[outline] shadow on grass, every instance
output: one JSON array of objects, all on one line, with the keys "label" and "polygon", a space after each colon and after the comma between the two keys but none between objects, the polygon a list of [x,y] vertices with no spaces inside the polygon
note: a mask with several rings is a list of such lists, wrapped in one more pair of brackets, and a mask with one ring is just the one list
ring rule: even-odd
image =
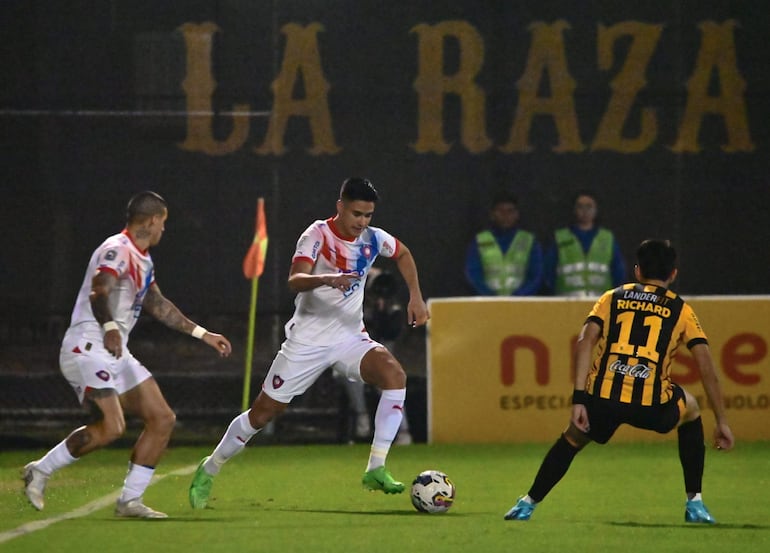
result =
[{"label": "shadow on grass", "polygon": [[332,509],[308,509],[286,508],[274,509],[276,511],[300,513],[333,514],[365,515],[369,516],[373,515],[423,517],[431,516],[436,517],[455,517],[474,516],[467,513],[459,513],[455,512],[447,513],[437,513],[433,514],[427,513],[422,513],[415,510],[372,510],[368,511],[356,510]]},{"label": "shadow on grass", "polygon": [[613,526],[651,528],[676,528],[699,529],[709,528],[715,530],[770,530],[770,525],[744,524],[725,523],[711,524],[689,524],[685,523],[677,524],[655,523],[646,523],[631,521],[615,521],[606,523]]}]

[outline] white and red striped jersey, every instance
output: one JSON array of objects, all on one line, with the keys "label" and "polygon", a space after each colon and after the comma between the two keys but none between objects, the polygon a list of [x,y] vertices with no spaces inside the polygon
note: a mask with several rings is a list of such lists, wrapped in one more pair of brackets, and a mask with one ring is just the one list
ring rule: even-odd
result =
[{"label": "white and red striped jersey", "polygon": [[313,345],[328,345],[341,342],[352,334],[364,331],[363,315],[362,311],[366,278],[377,256],[391,257],[396,256],[399,243],[395,237],[378,227],[367,227],[358,238],[348,239],[341,236],[331,219],[314,221],[303,233],[298,240],[292,263],[303,258],[313,264],[312,274],[323,274],[343,272],[356,272],[360,277],[347,292],[325,286],[298,293],[295,301],[295,313],[285,326],[286,337],[301,343]]},{"label": "white and red striped jersey", "polygon": [[141,251],[125,231],[109,237],[96,249],[92,255],[72,313],[70,328],[85,332],[99,329],[99,325],[93,314],[89,298],[92,287],[92,279],[99,272],[104,271],[112,273],[118,279],[109,296],[109,306],[113,319],[119,326],[124,342],[128,340],[128,335],[139,317],[143,300],[148,289],[155,280],[153,262],[148,251]]}]

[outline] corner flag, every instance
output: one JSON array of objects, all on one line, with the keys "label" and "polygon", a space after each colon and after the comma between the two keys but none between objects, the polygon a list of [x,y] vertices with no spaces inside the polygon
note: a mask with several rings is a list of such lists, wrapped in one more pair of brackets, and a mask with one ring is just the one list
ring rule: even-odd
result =
[{"label": "corner flag", "polygon": [[250,279],[258,278],[264,272],[264,264],[267,251],[268,239],[266,227],[266,220],[264,210],[264,198],[258,198],[257,206],[255,235],[252,244],[243,261],[243,271],[245,278]]},{"label": "corner flag", "polygon": [[246,278],[252,281],[251,299],[250,303],[247,345],[245,359],[244,382],[242,401],[242,411],[246,410],[249,404],[251,375],[254,345],[254,336],[256,317],[256,311],[259,277],[263,274],[268,241],[264,208],[264,199],[260,197],[257,202],[256,227],[254,239],[243,261],[243,273]]}]

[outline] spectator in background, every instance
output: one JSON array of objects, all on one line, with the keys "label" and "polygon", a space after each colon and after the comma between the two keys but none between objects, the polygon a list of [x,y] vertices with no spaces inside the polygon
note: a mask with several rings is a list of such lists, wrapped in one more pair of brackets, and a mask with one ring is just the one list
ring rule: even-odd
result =
[{"label": "spectator in background", "polygon": [[616,287],[624,283],[626,274],[625,264],[617,241],[611,231],[596,224],[598,209],[597,197],[591,192],[581,191],[576,195],[573,203],[574,209],[574,222],[568,227],[557,229],[554,234],[554,243],[546,250],[544,258],[544,291],[548,294],[578,297],[598,297],[607,289]]},{"label": "spectator in background", "polygon": [[520,229],[518,225],[519,221],[518,198],[511,193],[503,191],[495,195],[489,215],[491,223],[489,228],[477,234],[467,250],[465,266],[465,276],[477,295],[490,296],[524,296],[537,294],[541,286],[542,276],[542,250],[533,233]]}]

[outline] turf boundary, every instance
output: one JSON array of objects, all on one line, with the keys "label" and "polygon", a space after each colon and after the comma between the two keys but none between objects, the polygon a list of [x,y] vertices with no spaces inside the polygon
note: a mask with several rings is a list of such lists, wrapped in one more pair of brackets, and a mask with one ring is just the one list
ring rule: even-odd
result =
[{"label": "turf boundary", "polygon": [[[44,529],[56,523],[63,521],[82,517],[104,508],[115,502],[120,495],[121,491],[116,491],[95,500],[72,511],[50,518],[29,522],[8,531],[0,532],[0,544],[4,543],[18,537],[30,534],[33,532]],[[156,475],[152,478],[151,486],[169,476],[183,476],[191,474],[197,469],[197,464],[175,470],[166,474]]]}]

